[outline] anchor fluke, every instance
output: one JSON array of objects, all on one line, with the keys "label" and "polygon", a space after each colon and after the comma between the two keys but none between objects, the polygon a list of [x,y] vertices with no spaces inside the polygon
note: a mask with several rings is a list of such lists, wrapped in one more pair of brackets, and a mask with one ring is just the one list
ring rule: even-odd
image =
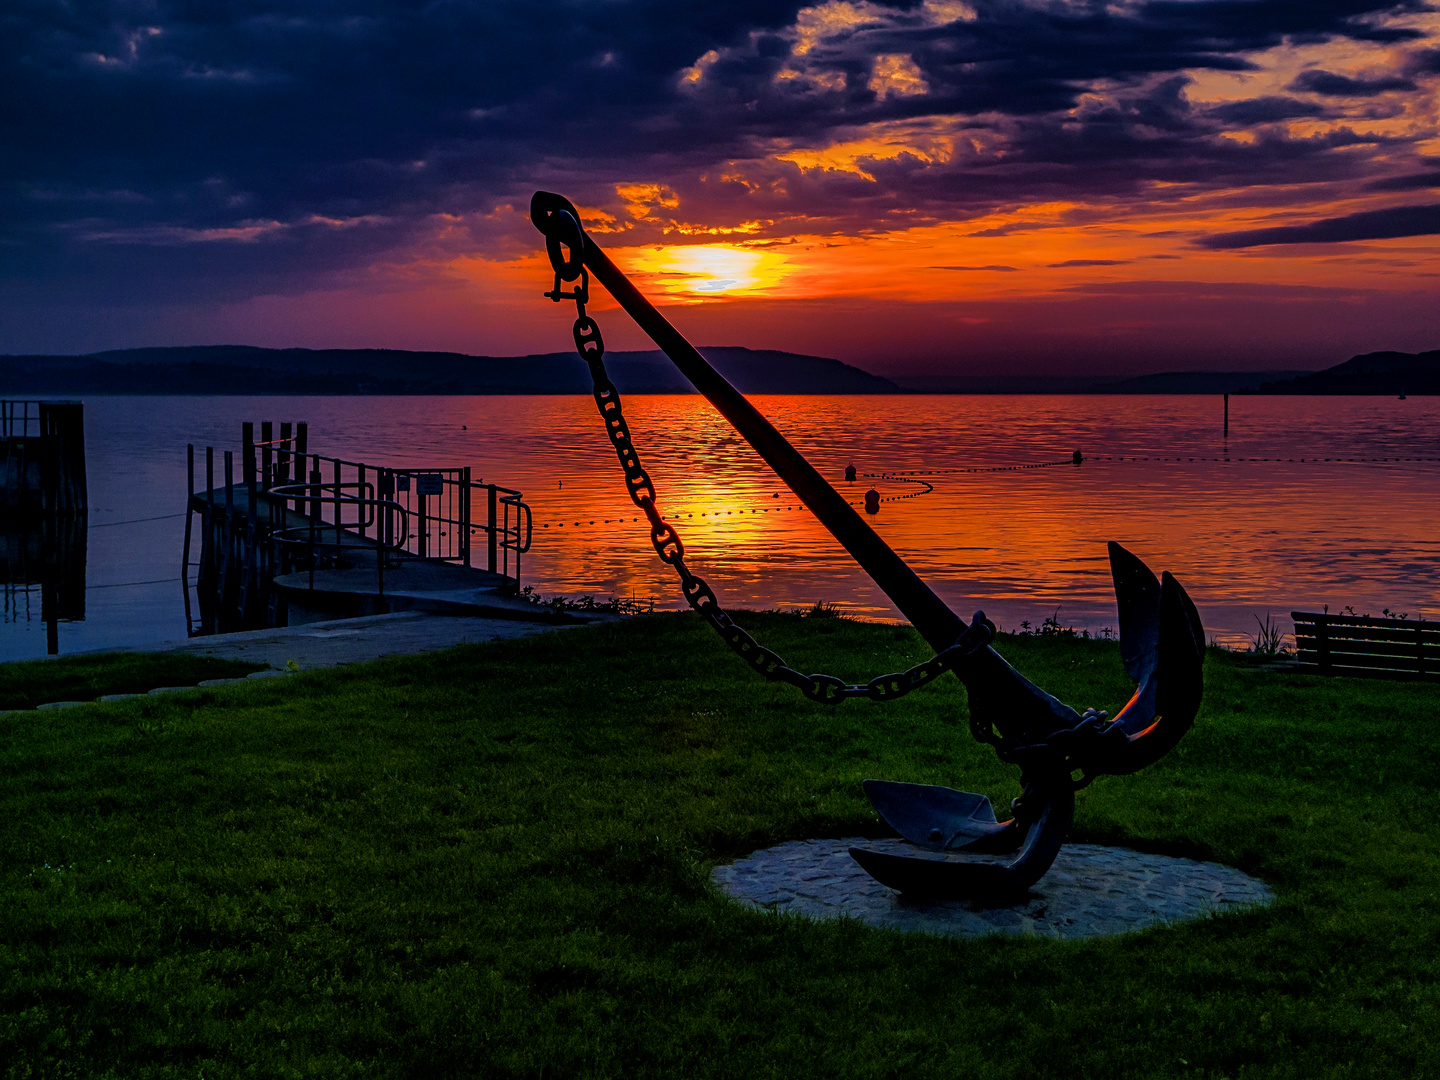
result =
[{"label": "anchor fluke", "polygon": [[[973,850],[1013,850],[1021,838],[1013,822],[999,823],[989,799],[985,796],[940,786],[868,779],[863,782],[863,787],[874,808],[889,826],[911,843],[935,851],[966,849]],[[1007,847],[996,847],[993,842],[997,837],[1009,840],[1012,835],[1014,842]]]},{"label": "anchor fluke", "polygon": [[981,861],[974,857],[943,852],[903,855],[862,848],[849,848],[850,855],[872,877],[908,898],[926,900],[969,900],[984,903],[1010,902],[1034,885],[1051,867],[1073,819],[1074,787],[1058,786],[1023,835],[1023,843],[1017,856],[1009,862]]},{"label": "anchor fluke", "polygon": [[[854,848],[850,854],[875,879],[910,896],[934,899],[962,899],[998,902],[1028,889],[1050,868],[1073,817],[1074,790],[1100,774],[1130,774],[1171,750],[1193,723],[1202,694],[1203,630],[1193,604],[1178,581],[1166,571],[1158,580],[1143,561],[1113,541],[1109,551],[1120,619],[1122,663],[1138,684],[1134,695],[1111,723],[1092,709],[1082,715],[1034,686],[988,647],[954,669],[969,691],[973,731],[994,744],[1001,759],[1021,766],[1025,790],[1010,821],[998,823],[988,798],[938,786],[866,780],[864,789],[882,819],[919,850],[913,855]],[[1009,863],[968,857],[1015,851],[1019,851]]]}]

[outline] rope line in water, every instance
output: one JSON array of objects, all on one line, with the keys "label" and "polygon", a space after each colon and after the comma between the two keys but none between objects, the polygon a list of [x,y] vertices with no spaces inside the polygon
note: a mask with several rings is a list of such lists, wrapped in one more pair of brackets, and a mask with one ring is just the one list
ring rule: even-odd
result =
[{"label": "rope line in water", "polygon": [[123,521],[92,524],[87,525],[88,529],[94,529],[171,519],[185,516],[186,511],[178,513]]},{"label": "rope line in water", "polygon": [[1062,460],[1016,465],[923,470],[905,470],[859,474],[864,478],[899,479],[915,476],[1008,472],[1039,469],[1064,465],[1074,465],[1076,461],[1072,457]]},{"label": "rope line in water", "polygon": [[1353,463],[1357,464],[1378,463],[1440,463],[1440,457],[1426,456],[1396,457],[1327,457],[1323,458],[1317,457],[1243,457],[1235,456],[1213,457],[1121,456],[1097,455],[1085,460],[1100,461],[1118,461],[1227,463],[1240,462],[1263,463]]},{"label": "rope line in water", "polygon": [[179,583],[180,578],[167,578],[146,581],[142,581],[126,583],[116,583],[97,585],[87,585],[86,590],[132,587],[157,584]]},{"label": "rope line in water", "polygon": [[[1440,456],[1387,457],[1325,457],[1243,457],[1239,456],[1209,457],[1201,456],[1087,455],[1083,461],[1206,463],[1226,463],[1241,462],[1264,463],[1440,463]],[[860,474],[863,478],[897,479],[913,476],[921,476],[1020,471],[1074,464],[1073,459],[1022,465],[924,470],[905,470]]]},{"label": "rope line in water", "polygon": [[[1233,463],[1348,463],[1357,464],[1380,463],[1440,463],[1440,456],[1351,458],[1313,457],[1290,458],[1270,457],[1221,457],[1093,455],[1083,458],[1087,462]],[[858,474],[859,478],[891,480],[924,485],[924,490],[882,497],[879,502],[893,502],[916,498],[934,491],[934,485],[915,477],[1024,471],[1076,464],[1073,457],[1062,460],[1016,465],[874,472]],[[804,510],[804,505],[785,505],[746,510],[677,513],[676,518],[716,518],[765,513]],[[629,518],[596,519],[554,523],[554,528],[580,528],[588,525],[638,523],[643,519],[637,516]],[[858,508],[863,507],[863,501],[847,501],[848,505]],[[538,527],[546,529],[552,528],[551,523],[543,523]]]}]

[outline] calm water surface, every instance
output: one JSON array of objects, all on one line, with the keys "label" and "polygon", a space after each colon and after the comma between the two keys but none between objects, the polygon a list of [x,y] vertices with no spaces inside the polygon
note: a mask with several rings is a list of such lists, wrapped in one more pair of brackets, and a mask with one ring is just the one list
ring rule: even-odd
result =
[{"label": "calm water surface", "polygon": [[[979,606],[1006,629],[1056,614],[1062,623],[1097,630],[1116,625],[1104,541],[1114,538],[1187,585],[1212,635],[1242,644],[1261,618],[1319,606],[1440,617],[1440,464],[1370,460],[1440,456],[1440,399],[1232,398],[1230,438],[1223,438],[1218,397],[987,396],[827,397],[769,396],[755,403],[828,478],[857,502],[871,484],[888,500],[871,522],[943,598],[967,617]],[[652,597],[661,609],[683,605],[672,574],[654,556],[589,397],[93,398],[85,402],[91,502],[86,620],[60,625],[60,652],[182,638],[185,628],[179,579],[183,528],[181,513],[185,500],[185,444],[238,449],[241,420],[309,421],[311,448],[320,453],[391,466],[471,466],[477,476],[524,491],[537,527],[522,579],[543,594]],[[633,396],[625,401],[633,438],[687,549],[687,560],[729,606],[786,608],[826,601],[867,617],[898,618],[898,613],[730,427],[698,396]],[[5,588],[0,660],[45,655],[38,588]],[[1086,462],[1014,471],[958,471],[1065,461],[1079,448]],[[933,487],[863,474],[925,470]],[[853,461],[862,479],[846,485],[842,472]]]}]

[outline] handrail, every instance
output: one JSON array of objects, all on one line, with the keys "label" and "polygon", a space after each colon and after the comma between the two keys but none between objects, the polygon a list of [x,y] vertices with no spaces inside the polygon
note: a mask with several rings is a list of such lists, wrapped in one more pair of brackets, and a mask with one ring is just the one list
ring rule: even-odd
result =
[{"label": "handrail", "polygon": [[[386,504],[386,500],[374,498],[374,484],[367,481],[342,482],[294,483],[276,486],[268,489],[270,494],[285,499],[292,499],[348,505],[367,506],[374,510]],[[354,488],[369,493],[369,497],[347,497],[340,493],[346,488]],[[376,522],[378,516],[373,512],[370,517],[362,520],[357,518],[355,526],[368,528]],[[318,498],[310,493],[316,491],[333,491],[337,495],[332,498]],[[408,514],[401,504],[391,501],[390,505],[404,513]],[[334,524],[340,527],[344,523],[338,520]]]},{"label": "handrail", "polygon": [[[318,547],[325,546],[323,534],[328,530],[334,530],[335,557],[338,561],[344,546],[345,529],[341,509],[345,505],[367,506],[373,511],[366,524],[379,520],[377,510],[382,508],[398,514],[401,520],[401,536],[393,545],[378,537],[373,540],[376,563],[378,595],[384,596],[384,572],[387,555],[402,551],[409,538],[409,509],[393,500],[347,496],[342,489],[349,487],[374,490],[368,483],[317,483],[284,485],[270,490],[282,498],[294,498],[303,494],[312,512],[306,525],[284,527],[270,532],[270,542],[282,546],[291,545],[308,547],[308,587],[313,590]],[[334,522],[326,523],[319,519],[319,506],[327,503],[337,506]],[[321,493],[328,490],[334,493],[328,496]]]}]

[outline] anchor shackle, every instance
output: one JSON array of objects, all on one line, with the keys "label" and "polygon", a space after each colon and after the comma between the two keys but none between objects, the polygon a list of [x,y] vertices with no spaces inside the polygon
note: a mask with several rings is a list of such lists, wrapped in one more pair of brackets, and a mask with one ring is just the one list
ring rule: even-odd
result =
[{"label": "anchor shackle", "polygon": [[578,279],[583,271],[585,237],[577,210],[568,199],[553,193],[536,191],[531,200],[531,221],[545,237],[547,253],[554,271],[562,281],[569,282]]}]

